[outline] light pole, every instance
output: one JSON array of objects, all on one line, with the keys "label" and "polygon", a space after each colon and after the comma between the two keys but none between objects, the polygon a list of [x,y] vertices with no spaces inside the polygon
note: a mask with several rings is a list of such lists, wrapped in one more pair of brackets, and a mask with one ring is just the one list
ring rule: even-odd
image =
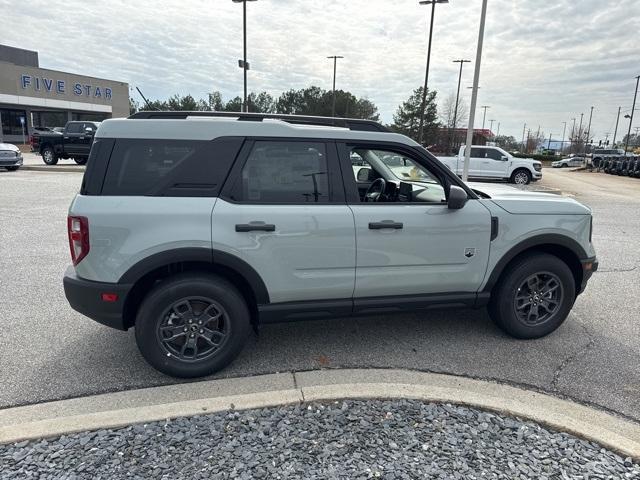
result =
[{"label": "light pole", "polygon": [[562,140],[560,148],[560,154],[562,155],[564,148],[565,137],[566,131],[567,121],[563,122],[563,133]]},{"label": "light pole", "polygon": [[547,150],[550,150],[550,146],[552,138],[552,134],[551,132],[549,137]]},{"label": "light pole", "polygon": [[621,106],[619,106],[616,122],[612,144],[613,148],[615,148],[615,144],[617,133],[619,121],[621,110]]},{"label": "light pole", "polygon": [[572,119],[573,122],[572,131],[570,143],[570,153],[573,153],[573,146],[575,139],[575,133],[576,119],[574,116]]},{"label": "light pole", "polygon": [[584,153],[586,153],[587,145],[589,141],[590,134],[590,130],[592,119],[593,112],[594,106],[591,106],[590,109],[590,114],[586,137]]},{"label": "light pole", "polygon": [[463,181],[467,181],[468,177],[472,143],[475,114],[479,81],[483,42],[487,5],[487,0],[482,0],[481,14],[478,37],[474,76],[470,112],[466,139],[465,158],[463,168]]},{"label": "light pole", "polygon": [[457,113],[459,102],[459,97],[461,82],[462,68],[464,63],[470,63],[470,60],[460,59],[458,60],[454,60],[453,63],[460,63],[459,73],[459,77],[458,81],[456,98],[454,112],[453,126],[454,138],[456,134],[455,132],[457,121]]},{"label": "light pole", "polygon": [[526,128],[526,124],[525,122],[523,129],[522,146],[522,153],[524,153],[525,149],[525,138]]},{"label": "light pole", "polygon": [[636,102],[637,94],[638,90],[638,86],[640,82],[640,75],[636,77],[637,82],[636,83],[636,87],[634,95],[633,105],[632,107],[630,116],[628,132],[625,144],[625,157],[626,155],[630,139],[630,135],[633,119]]},{"label": "light pole", "polygon": [[500,129],[500,122],[498,122],[496,137],[500,136],[499,135]]},{"label": "light pole", "polygon": [[493,135],[492,129],[493,125],[493,123],[496,121],[493,119],[491,119],[489,120],[490,124],[490,129],[489,129]]},{"label": "light pole", "polygon": [[579,123],[578,134],[581,141],[583,136],[582,127],[584,113],[581,113],[580,124]]},{"label": "light pole", "polygon": [[243,111],[248,113],[247,94],[247,70],[249,70],[249,64],[247,61],[247,40],[246,3],[249,1],[257,1],[255,0],[231,0],[235,3],[243,3],[243,60],[239,62],[239,66],[243,69],[244,84],[243,103]]},{"label": "light pole", "polygon": [[490,106],[486,105],[481,106],[481,107],[484,111],[483,115],[483,119],[482,130],[484,130],[485,126],[486,113],[488,108],[490,108]]},{"label": "light pole", "polygon": [[425,5],[432,4],[430,23],[427,58],[425,74],[425,80],[422,95],[422,99],[420,111],[420,115],[418,139],[418,143],[422,144],[423,140],[424,126],[424,117],[426,105],[426,97],[427,93],[430,59],[432,39],[435,10],[436,3],[448,3],[448,0],[422,0],[418,2],[421,5]]},{"label": "light pole", "polygon": [[341,56],[333,55],[335,56],[330,56],[326,57],[329,59],[333,59],[333,88],[332,111],[332,117],[335,117],[336,92],[336,77],[337,59],[341,59],[345,57]]}]

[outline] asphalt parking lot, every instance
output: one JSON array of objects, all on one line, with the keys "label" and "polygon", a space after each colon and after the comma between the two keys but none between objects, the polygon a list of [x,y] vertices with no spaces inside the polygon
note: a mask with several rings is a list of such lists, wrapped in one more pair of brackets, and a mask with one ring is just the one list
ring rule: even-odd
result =
[{"label": "asphalt parking lot", "polygon": [[[545,170],[544,185],[561,190],[594,208],[594,239],[601,266],[576,304],[571,316],[559,330],[544,339],[524,342],[511,339],[494,327],[484,310],[435,311],[424,314],[383,316],[274,325],[263,328],[257,336],[253,336],[238,359],[218,376],[228,377],[285,371],[340,367],[389,367],[414,369],[492,379],[529,386],[607,408],[640,421],[640,276],[639,180],[594,173]],[[132,331],[120,332],[103,327],[70,309],[63,295],[61,277],[69,261],[66,227],[66,209],[81,183],[82,174],[26,171],[10,172],[0,171],[0,304],[2,308],[2,335],[0,339],[0,408],[49,400],[177,382],[149,368],[137,351]]]}]

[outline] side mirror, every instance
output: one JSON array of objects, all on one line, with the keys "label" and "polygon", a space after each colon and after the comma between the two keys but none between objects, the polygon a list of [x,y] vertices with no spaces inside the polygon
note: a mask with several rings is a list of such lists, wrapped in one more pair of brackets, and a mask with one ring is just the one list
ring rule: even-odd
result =
[{"label": "side mirror", "polygon": [[452,185],[449,190],[448,203],[448,209],[459,209],[463,208],[469,198],[465,190],[458,186]]},{"label": "side mirror", "polygon": [[85,135],[93,135],[94,131],[93,129],[89,128],[85,128],[84,131]]},{"label": "side mirror", "polygon": [[366,182],[370,181],[371,168],[364,167],[360,169],[359,169],[357,173],[357,181],[360,182]]},{"label": "side mirror", "polygon": [[507,161],[508,159],[508,157],[503,155],[502,157],[501,155],[501,160],[503,161]]}]

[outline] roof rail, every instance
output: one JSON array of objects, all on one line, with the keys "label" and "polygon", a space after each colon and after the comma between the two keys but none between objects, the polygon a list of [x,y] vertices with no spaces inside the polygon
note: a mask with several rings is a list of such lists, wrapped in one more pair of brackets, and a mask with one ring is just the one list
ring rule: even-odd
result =
[{"label": "roof rail", "polygon": [[230,112],[204,111],[140,111],[127,117],[131,119],[184,119],[191,116],[214,117],[225,117],[236,118],[241,121],[261,121],[265,119],[275,119],[294,124],[326,126],[346,128],[356,131],[366,131],[391,132],[388,128],[381,124],[372,120],[345,118],[323,117],[280,114],[258,113]]}]

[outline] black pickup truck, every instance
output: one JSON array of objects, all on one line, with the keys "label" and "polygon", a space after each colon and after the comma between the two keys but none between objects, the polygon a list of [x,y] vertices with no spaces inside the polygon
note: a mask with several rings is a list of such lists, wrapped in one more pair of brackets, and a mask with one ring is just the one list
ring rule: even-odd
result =
[{"label": "black pickup truck", "polygon": [[85,164],[88,158],[94,135],[99,125],[99,122],[82,121],[71,121],[66,124],[63,132],[39,132],[37,139],[34,137],[33,141],[38,142],[31,147],[40,153],[45,164],[50,165],[56,165],[59,159],[63,159],[72,158],[77,164],[81,165]]}]

